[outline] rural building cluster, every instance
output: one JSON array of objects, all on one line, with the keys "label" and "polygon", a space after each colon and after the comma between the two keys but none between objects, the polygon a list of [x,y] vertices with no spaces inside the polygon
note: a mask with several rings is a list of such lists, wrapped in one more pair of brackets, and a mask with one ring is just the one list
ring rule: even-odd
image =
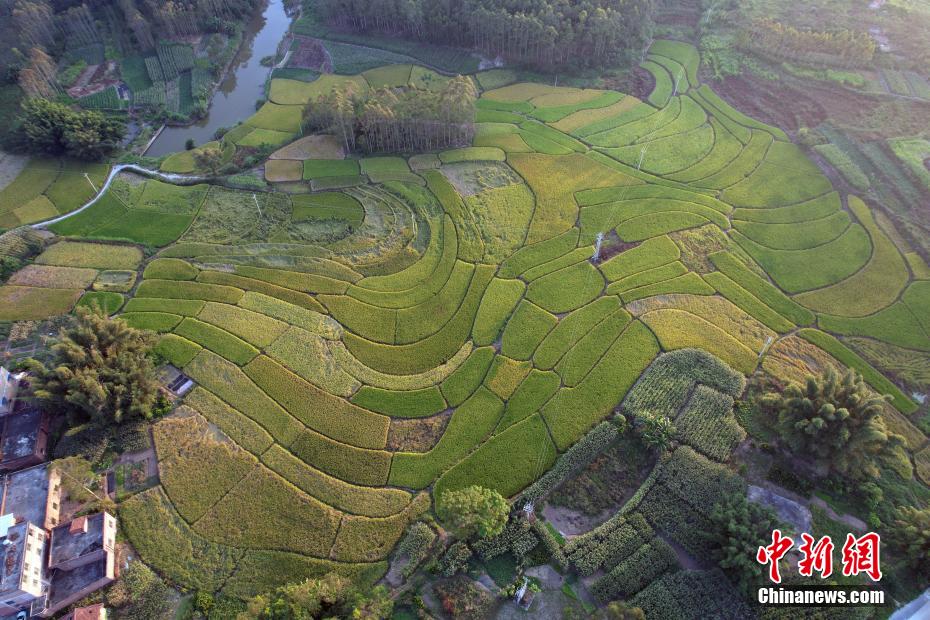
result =
[{"label": "rural building cluster", "polygon": [[[118,573],[115,542],[117,527],[116,518],[105,512],[76,516],[67,514],[63,507],[68,498],[64,492],[60,473],[45,463],[48,429],[47,415],[17,397],[26,379],[23,375],[13,375],[0,367],[0,423],[3,429],[1,466],[4,472],[0,489],[0,618],[17,618],[24,610],[30,617],[49,618],[98,590],[114,582]],[[73,611],[73,620],[96,619],[104,613],[101,606]]]}]

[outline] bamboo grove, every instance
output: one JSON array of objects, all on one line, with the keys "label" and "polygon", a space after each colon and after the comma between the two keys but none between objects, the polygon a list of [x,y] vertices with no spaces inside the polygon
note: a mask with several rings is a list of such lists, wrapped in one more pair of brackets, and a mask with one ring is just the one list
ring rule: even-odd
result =
[{"label": "bamboo grove", "polygon": [[434,43],[473,48],[492,56],[503,56],[510,60],[540,67],[568,65],[586,66],[614,64],[626,53],[640,50],[651,35],[653,0],[586,0],[571,3],[552,0],[463,0],[459,2],[444,0],[320,0],[315,4],[319,17],[334,27],[360,32],[381,32]]},{"label": "bamboo grove", "polygon": [[401,88],[383,88],[360,94],[349,88],[341,88],[310,102],[305,109],[304,118],[307,129],[332,133],[340,137],[349,151],[358,150],[368,153],[431,151],[470,144],[474,135],[475,107],[478,93],[470,77],[457,76],[446,83],[441,90],[427,90],[409,86]]}]

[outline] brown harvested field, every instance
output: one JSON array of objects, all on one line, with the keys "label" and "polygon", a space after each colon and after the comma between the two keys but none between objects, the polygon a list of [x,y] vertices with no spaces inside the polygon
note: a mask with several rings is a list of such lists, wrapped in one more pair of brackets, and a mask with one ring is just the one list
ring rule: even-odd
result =
[{"label": "brown harvested field", "polygon": [[298,181],[302,179],[303,166],[301,161],[278,159],[267,161],[265,167],[265,179],[270,182],[283,182]]},{"label": "brown harvested field", "polygon": [[85,242],[61,241],[51,246],[34,260],[38,264],[55,265],[103,269],[134,270],[141,263],[143,256],[139,248],[131,246]]},{"label": "brown harvested field", "polygon": [[97,276],[97,271],[92,269],[42,265],[28,265],[9,278],[9,284],[23,286],[64,289],[86,289],[91,285]]},{"label": "brown harvested field", "polygon": [[271,155],[269,159],[276,160],[339,159],[345,159],[344,147],[335,136],[327,135],[312,135],[300,139],[280,149]]},{"label": "brown harvested field", "polygon": [[41,288],[7,285],[0,287],[0,321],[38,320],[64,314],[70,311],[84,290]]},{"label": "brown harvested field", "polygon": [[834,358],[815,345],[799,337],[793,335],[782,339],[773,345],[765,357],[763,364],[764,370],[783,382],[788,383],[792,382],[803,383],[807,376],[820,374],[831,366],[835,369],[842,370],[843,366]]}]

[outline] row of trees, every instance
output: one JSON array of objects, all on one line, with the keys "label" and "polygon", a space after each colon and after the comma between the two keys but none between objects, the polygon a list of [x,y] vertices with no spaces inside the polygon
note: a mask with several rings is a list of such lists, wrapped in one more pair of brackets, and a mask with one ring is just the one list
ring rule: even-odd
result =
[{"label": "row of trees", "polygon": [[512,60],[542,67],[553,67],[567,64],[581,66],[605,66],[621,61],[627,51],[641,51],[652,32],[653,0],[584,0],[577,2],[549,0],[465,0],[458,2],[443,0],[319,0],[315,5],[320,17],[335,27],[361,32],[379,32],[439,44],[473,48],[492,56],[500,55]]},{"label": "row of trees", "polygon": [[433,91],[410,87],[393,89],[385,88],[357,95],[350,85],[318,98],[307,105],[304,116],[308,130],[328,132],[341,137],[348,151],[359,149],[365,152],[405,152],[428,151],[470,144],[474,134],[477,94],[474,84],[470,78],[459,76],[448,81],[440,91]]},{"label": "row of trees", "polygon": [[802,30],[769,18],[756,20],[751,24],[745,37],[745,44],[749,47],[783,59],[847,67],[861,67],[870,65],[876,50],[876,43],[868,33],[847,30],[829,31]]},{"label": "row of trees", "polygon": [[[116,4],[126,24],[142,50],[149,50],[155,47],[158,39],[173,38],[202,32],[223,30],[226,22],[239,20],[259,6],[258,0],[140,0],[117,0]],[[41,47],[47,50],[61,51],[62,43],[87,45],[103,40],[97,28],[95,11],[105,9],[96,2],[59,9],[48,0],[15,0],[10,10],[10,18],[22,48]]]}]

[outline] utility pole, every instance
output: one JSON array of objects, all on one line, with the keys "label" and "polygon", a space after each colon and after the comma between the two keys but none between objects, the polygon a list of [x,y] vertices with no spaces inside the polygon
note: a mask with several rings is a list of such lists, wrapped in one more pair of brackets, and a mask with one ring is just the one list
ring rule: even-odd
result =
[{"label": "utility pole", "polygon": [[678,94],[680,82],[683,76],[683,70],[684,69],[680,70],[676,79],[673,96],[677,96]]},{"label": "utility pole", "polygon": [[772,336],[769,336],[764,344],[762,349],[759,354],[759,362],[770,347],[774,340]]},{"label": "utility pole", "polygon": [[99,192],[99,191],[94,184],[87,173],[85,171],[84,176],[85,178],[94,190],[95,194]]},{"label": "utility pole", "polygon": [[637,165],[637,170],[641,172],[641,167],[644,160],[645,155],[647,151],[648,146],[644,146],[642,149],[638,164]]},{"label": "utility pole", "polygon": [[263,216],[258,202],[255,193],[253,193],[253,199],[256,205],[259,215],[260,220]]}]

